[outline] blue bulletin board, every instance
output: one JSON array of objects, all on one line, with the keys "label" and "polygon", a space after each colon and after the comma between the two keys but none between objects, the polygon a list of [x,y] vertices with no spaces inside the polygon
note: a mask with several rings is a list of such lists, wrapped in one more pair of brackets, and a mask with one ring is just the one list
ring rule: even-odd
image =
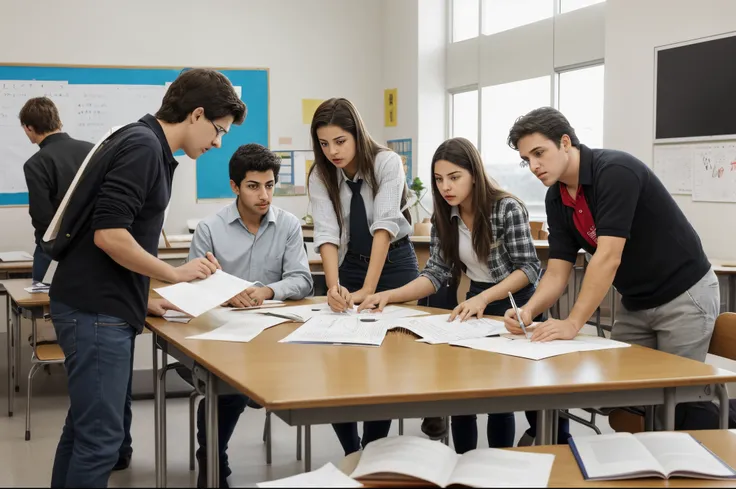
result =
[{"label": "blue bulletin board", "polygon": [[[0,65],[0,180],[0,205],[28,205],[28,195],[22,175],[22,164],[37,148],[30,144],[20,126],[18,112],[27,99],[34,96],[49,96],[59,107],[65,131],[75,138],[96,141],[109,127],[134,121],[147,113],[154,113],[159,107],[166,85],[174,80],[184,68],[166,67],[109,67],[87,66]],[[230,133],[223,138],[222,148],[209,151],[196,161],[196,196],[197,200],[228,198],[233,196],[229,183],[228,163],[231,156],[240,145],[250,143],[269,144],[269,73],[267,69],[255,69],[215,68],[229,78],[239,92],[248,109],[247,118],[241,126],[232,126]]]}]

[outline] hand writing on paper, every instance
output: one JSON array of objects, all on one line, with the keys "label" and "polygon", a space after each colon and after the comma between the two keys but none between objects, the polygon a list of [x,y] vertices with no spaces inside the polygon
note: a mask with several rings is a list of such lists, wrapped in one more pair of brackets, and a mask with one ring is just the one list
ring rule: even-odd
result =
[{"label": "hand writing on paper", "polygon": [[165,299],[161,298],[149,298],[147,309],[149,314],[155,316],[163,316],[167,310],[171,310],[180,311],[177,307]]},{"label": "hand writing on paper", "polygon": [[450,315],[449,321],[453,321],[457,318],[459,318],[461,322],[471,318],[474,316],[481,319],[488,304],[488,302],[479,294],[463,302],[456,307],[454,309]]},{"label": "hand writing on paper", "polygon": [[580,328],[569,319],[564,320],[550,319],[535,328],[530,340],[543,342],[555,340],[570,340],[576,337]]},{"label": "hand writing on paper", "polygon": [[383,310],[390,301],[390,296],[387,290],[384,292],[372,294],[368,296],[363,300],[358,308],[358,312],[365,310],[371,310],[377,312],[382,312]]},{"label": "hand writing on paper", "polygon": [[[514,308],[509,308],[506,312],[504,316],[504,324],[507,330],[511,333],[515,335],[523,335],[524,333],[519,324]],[[522,308],[519,309],[521,316],[521,318],[524,323],[525,327],[528,329],[532,322],[532,318],[530,313],[526,310]]]},{"label": "hand writing on paper", "polygon": [[348,309],[352,309],[353,305],[352,296],[347,288],[337,285],[331,287],[327,294],[328,304],[333,312],[344,312]]}]

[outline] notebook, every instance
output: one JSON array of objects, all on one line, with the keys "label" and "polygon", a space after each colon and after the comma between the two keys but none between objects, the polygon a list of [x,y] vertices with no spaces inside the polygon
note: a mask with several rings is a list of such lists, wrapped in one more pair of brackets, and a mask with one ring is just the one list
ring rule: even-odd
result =
[{"label": "notebook", "polygon": [[682,477],[698,479],[736,479],[736,472],[729,466],[689,434],[680,432],[644,432],[635,434],[621,433],[594,436],[572,437],[569,442],[570,447],[586,480],[620,480],[652,477],[666,479],[673,477]]},{"label": "notebook", "polygon": [[462,485],[472,487],[547,487],[555,455],[523,452],[489,448],[472,450],[462,455],[456,454],[453,449],[439,442],[412,436],[400,436],[377,440],[366,446],[351,477],[370,485],[370,481],[423,481],[439,487],[447,487],[451,485]]}]

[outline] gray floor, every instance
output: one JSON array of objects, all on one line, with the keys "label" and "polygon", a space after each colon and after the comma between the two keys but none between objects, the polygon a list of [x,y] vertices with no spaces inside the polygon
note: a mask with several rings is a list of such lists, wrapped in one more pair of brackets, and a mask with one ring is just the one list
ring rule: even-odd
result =
[{"label": "gray floor", "polygon": [[[32,414],[32,440],[24,441],[26,397],[24,385],[16,399],[15,414],[11,419],[7,417],[5,358],[3,354],[0,370],[0,458],[3,462],[3,469],[0,473],[0,486],[43,486],[48,487],[55,450],[68,406],[63,367],[54,367],[50,375],[43,371],[39,372],[34,380],[34,392]],[[233,474],[230,479],[231,486],[250,486],[261,481],[285,477],[302,471],[302,463],[296,461],[296,429],[288,426],[278,419],[273,418],[273,462],[271,466],[265,465],[265,446],[261,440],[265,416],[264,411],[247,409],[242,417],[229,448],[230,461]],[[150,487],[155,486],[153,401],[134,401],[133,438],[134,453],[131,467],[125,471],[114,473],[110,481],[110,487]],[[170,487],[195,486],[197,472],[188,470],[189,454],[188,399],[170,399],[168,403],[168,483]],[[313,454],[313,467],[317,468],[328,462],[338,463],[342,457],[342,450],[330,426],[317,426],[312,428]],[[405,420],[405,434],[422,436],[420,429],[421,419]],[[528,425],[522,413],[517,413],[517,441]],[[479,416],[480,446],[487,446],[485,435],[485,416]],[[572,422],[572,434],[593,434],[592,430]],[[27,376],[29,355],[24,351],[22,374]],[[610,432],[606,419],[600,417],[597,425],[605,432]],[[397,423],[393,423],[392,434],[397,434]],[[0,351],[5,352],[5,344],[0,341]]]}]

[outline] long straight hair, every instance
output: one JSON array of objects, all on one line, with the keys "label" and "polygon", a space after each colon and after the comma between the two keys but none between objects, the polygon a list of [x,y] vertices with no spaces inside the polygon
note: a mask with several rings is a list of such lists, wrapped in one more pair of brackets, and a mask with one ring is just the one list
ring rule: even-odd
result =
[{"label": "long straight hair", "polygon": [[445,141],[438,147],[432,159],[432,191],[434,206],[432,222],[437,232],[443,257],[452,266],[454,282],[458,280],[463,267],[459,254],[459,240],[457,222],[451,221],[451,207],[441,195],[434,177],[436,162],[442,160],[447,161],[468,171],[474,182],[471,193],[472,207],[475,211],[472,234],[472,247],[478,259],[482,262],[489,256],[493,245],[490,217],[497,202],[505,198],[514,198],[523,206],[522,202],[512,194],[503,190],[485,171],[480,154],[473,144],[465,138],[454,138]]},{"label": "long straight hair", "polygon": [[[334,125],[351,134],[355,140],[355,160],[357,169],[376,196],[379,187],[375,173],[374,164],[375,159],[378,153],[389,150],[378,143],[370,136],[358,111],[352,102],[344,98],[331,98],[320,105],[315,112],[310,129],[314,156],[314,162],[309,171],[309,178],[314,171],[325,185],[336,216],[341,235],[344,221],[340,199],[337,173],[334,165],[328,160],[323,151],[317,133],[318,129],[330,125]],[[407,187],[405,183],[401,201],[403,206],[407,199]],[[406,209],[403,214],[411,224],[410,213]]]}]

